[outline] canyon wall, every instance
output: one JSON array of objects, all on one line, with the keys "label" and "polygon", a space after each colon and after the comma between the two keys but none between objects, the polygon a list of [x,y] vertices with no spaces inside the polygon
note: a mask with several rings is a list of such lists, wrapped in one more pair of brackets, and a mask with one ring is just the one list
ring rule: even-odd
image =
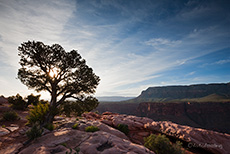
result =
[{"label": "canyon wall", "polygon": [[154,120],[159,121],[167,120],[170,121],[180,124],[187,125],[195,127],[203,128],[217,131],[230,133],[230,120],[229,122],[230,116],[230,102],[221,103],[207,102],[197,103],[199,102],[191,102],[169,103],[156,103],[150,103],[146,102],[144,103],[140,103],[137,109],[136,115],[141,116],[148,117]]},{"label": "canyon wall", "polygon": [[172,86],[154,87],[150,87],[146,90],[142,91],[141,95],[140,95],[136,98],[135,99],[136,102],[141,102],[148,101],[146,102],[153,101],[165,101],[177,99],[184,99],[199,98],[215,94],[220,97],[227,99],[229,99],[230,97],[230,83],[220,83],[218,84],[201,84],[185,86]]},{"label": "canyon wall", "polygon": [[102,113],[107,111],[114,112],[122,114],[126,114],[150,118],[156,121],[171,121],[179,124],[186,125],[194,127],[207,129],[216,131],[221,132],[230,133],[230,120],[229,122],[230,116],[230,102],[201,102],[203,103],[195,102],[172,102],[168,103],[158,102],[144,102],[142,103],[110,103],[101,104],[95,109]]}]

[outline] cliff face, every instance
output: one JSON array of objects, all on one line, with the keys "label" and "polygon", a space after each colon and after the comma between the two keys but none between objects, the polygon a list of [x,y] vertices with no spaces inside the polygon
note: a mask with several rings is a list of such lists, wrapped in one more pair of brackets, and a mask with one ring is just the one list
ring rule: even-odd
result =
[{"label": "cliff face", "polygon": [[102,112],[108,111],[123,114],[128,114],[145,117],[148,117],[154,120],[160,121],[165,120],[176,122],[176,123],[196,127],[214,130],[221,132],[225,132],[230,133],[230,112],[230,83],[222,84],[205,84],[185,86],[175,86],[155,87],[151,87],[141,93],[141,95],[134,99],[125,102],[109,103],[99,104],[97,111]]},{"label": "cliff face", "polygon": [[204,84],[185,86],[175,86],[155,87],[151,87],[141,93],[142,94],[135,99],[144,101],[142,100],[149,101],[147,100],[162,99],[169,100],[176,99],[193,98],[197,98],[204,97],[209,95],[214,94],[220,95],[228,98],[229,96],[230,98],[230,83],[225,83],[227,84],[222,83],[224,84]]},{"label": "cliff face", "polygon": [[229,114],[230,106],[230,102],[220,103],[204,102],[200,103],[194,102],[172,103],[161,103],[157,102],[159,103],[140,103],[137,109],[137,115],[140,116],[145,116],[158,121],[167,120],[172,121],[176,123],[187,125],[195,127],[199,127],[207,129],[215,130],[221,132],[226,132],[230,133],[230,120],[229,122],[230,116],[230,112]]},{"label": "cliff face", "polygon": [[126,103],[122,102],[116,103],[111,102],[107,103],[100,103],[96,109],[98,111],[101,113],[106,112],[106,111],[113,112],[117,113],[124,114],[136,115],[137,113],[137,109],[139,105],[139,103]]}]

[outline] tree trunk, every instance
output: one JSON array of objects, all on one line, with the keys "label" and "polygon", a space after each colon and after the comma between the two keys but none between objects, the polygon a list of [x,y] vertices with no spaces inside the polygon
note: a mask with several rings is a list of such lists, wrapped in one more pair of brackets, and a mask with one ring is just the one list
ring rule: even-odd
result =
[{"label": "tree trunk", "polygon": [[57,94],[56,90],[57,92],[56,87],[56,85],[51,84],[52,86],[51,100],[50,103],[49,112],[48,112],[45,120],[43,126],[47,124],[52,124],[54,119],[54,117],[56,114],[56,109],[57,105],[56,107],[57,101],[57,96],[56,92]]},{"label": "tree trunk", "polygon": [[56,112],[56,107],[54,106],[50,106],[49,110],[46,116],[46,118],[43,124],[41,125],[44,126],[48,124],[52,124],[54,120],[54,117],[56,114],[55,110]]},{"label": "tree trunk", "polygon": [[44,123],[44,125],[48,124],[52,124],[54,119],[54,116],[56,116],[51,113],[53,112],[49,112],[47,115],[46,119]]}]

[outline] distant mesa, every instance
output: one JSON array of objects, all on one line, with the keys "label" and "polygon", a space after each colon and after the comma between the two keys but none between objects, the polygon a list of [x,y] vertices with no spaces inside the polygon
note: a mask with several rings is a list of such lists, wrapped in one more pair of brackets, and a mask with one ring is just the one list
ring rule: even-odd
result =
[{"label": "distant mesa", "polygon": [[215,84],[201,84],[185,86],[169,86],[155,87],[151,87],[146,90],[142,91],[141,95],[134,99],[135,102],[142,102],[146,101],[151,102],[158,102],[173,101],[171,100],[178,101],[206,101],[216,101],[229,100],[230,98],[230,83],[217,83]]},{"label": "distant mesa", "polygon": [[129,100],[135,98],[133,97],[129,97],[115,96],[100,96],[102,97],[97,97],[97,99],[101,102],[116,102]]},{"label": "distant mesa", "polygon": [[180,124],[195,127],[218,131],[221,132],[230,133],[230,116],[229,112],[230,108],[230,83],[217,83],[215,84],[201,84],[185,86],[173,86],[151,87],[146,90],[142,91],[141,95],[133,99],[125,101],[119,102],[102,103],[96,108],[99,112],[103,112],[108,111],[122,114],[137,115],[135,116],[147,117],[157,121],[162,121],[166,120],[174,122]]}]

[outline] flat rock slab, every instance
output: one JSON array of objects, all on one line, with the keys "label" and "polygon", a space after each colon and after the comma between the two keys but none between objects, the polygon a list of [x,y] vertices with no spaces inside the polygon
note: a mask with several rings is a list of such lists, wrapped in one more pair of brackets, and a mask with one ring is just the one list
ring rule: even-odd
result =
[{"label": "flat rock slab", "polygon": [[124,139],[118,137],[113,135],[106,132],[98,131],[99,132],[92,133],[92,135],[84,142],[79,146],[81,152],[85,154],[120,154],[124,153],[125,154],[129,153],[136,154],[154,154],[154,152],[148,149],[141,145],[136,144]]},{"label": "flat rock slab", "polygon": [[16,143],[18,144],[13,144],[9,146],[4,149],[1,149],[0,152],[2,154],[14,154],[18,153],[19,149],[23,147],[23,144],[21,143]]},{"label": "flat rock slab", "polygon": [[140,139],[140,138],[146,137],[146,135],[150,132],[159,132],[173,137],[178,138],[186,142],[188,142],[190,147],[198,147],[206,150],[213,153],[229,154],[230,150],[230,145],[229,147],[230,139],[230,135],[208,130],[182,125],[177,124],[169,121],[162,121],[156,122],[151,119],[143,117],[138,117],[130,115],[120,114],[116,114],[108,112],[104,113],[100,116],[100,117],[94,113],[86,113],[82,115],[89,119],[97,119],[109,124],[111,126],[115,126],[115,127],[119,124],[127,124],[130,131],[129,138],[130,136],[131,140],[136,142],[137,144]]},{"label": "flat rock slab", "polygon": [[11,132],[12,132],[19,129],[19,126],[14,124],[11,125],[5,128],[7,129]]},{"label": "flat rock slab", "polygon": [[66,129],[60,129],[49,133],[33,141],[29,146],[22,150],[19,154],[38,154],[42,153],[49,154],[53,153],[64,154],[72,149],[72,153],[76,152],[76,149],[80,149],[79,154],[119,154],[123,153],[142,154],[154,154],[154,153],[143,146],[135,144],[127,140],[118,137],[114,135],[107,132],[99,131],[93,133],[89,132],[82,131],[69,128],[64,128]]},{"label": "flat rock slab", "polygon": [[0,136],[3,136],[10,133],[10,131],[5,128],[1,127],[0,128]]}]

